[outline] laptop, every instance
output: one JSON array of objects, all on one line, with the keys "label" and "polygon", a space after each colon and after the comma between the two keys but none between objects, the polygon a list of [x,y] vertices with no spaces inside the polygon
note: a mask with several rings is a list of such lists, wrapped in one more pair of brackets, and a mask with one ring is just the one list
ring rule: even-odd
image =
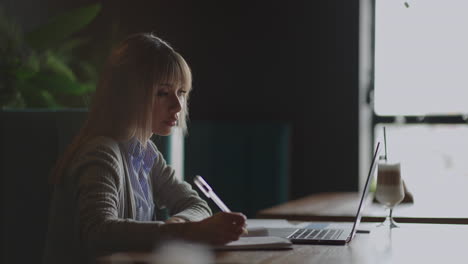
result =
[{"label": "laptop", "polygon": [[361,220],[364,205],[368,192],[369,186],[375,172],[377,162],[377,158],[380,151],[380,141],[376,147],[363,191],[361,197],[354,222],[349,224],[320,222],[312,223],[304,228],[268,228],[268,232],[270,236],[274,236],[286,238],[295,244],[325,244],[344,245],[352,240],[356,232],[356,230]]}]

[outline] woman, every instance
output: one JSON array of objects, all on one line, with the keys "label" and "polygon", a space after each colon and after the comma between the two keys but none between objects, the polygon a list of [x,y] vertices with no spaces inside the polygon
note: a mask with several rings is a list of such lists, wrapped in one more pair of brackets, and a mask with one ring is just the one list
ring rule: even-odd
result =
[{"label": "woman", "polygon": [[[44,261],[48,263],[82,263],[94,260],[96,256],[110,252],[149,249],[156,243],[164,239],[182,239],[204,243],[219,244],[237,240],[242,233],[246,217],[238,213],[219,213],[212,216],[208,206],[187,183],[177,180],[171,167],[166,164],[161,154],[149,139],[154,134],[162,136],[170,135],[176,125],[186,130],[187,102],[191,88],[191,72],[185,60],[164,41],[150,34],[137,34],[129,37],[114,49],[107,62],[99,83],[85,124],[57,164],[53,173],[55,186],[51,207]],[[159,207],[166,206],[172,216],[165,222],[155,221],[155,203]]]}]

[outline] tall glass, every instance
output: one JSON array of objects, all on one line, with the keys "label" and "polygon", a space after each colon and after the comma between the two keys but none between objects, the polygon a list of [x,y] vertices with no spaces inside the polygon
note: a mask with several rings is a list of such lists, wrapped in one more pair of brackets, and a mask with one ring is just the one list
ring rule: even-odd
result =
[{"label": "tall glass", "polygon": [[386,161],[381,161],[378,165],[377,185],[376,192],[376,197],[377,201],[384,205],[385,207],[389,209],[389,214],[386,218],[384,222],[377,226],[383,226],[391,228],[399,227],[394,220],[392,215],[394,207],[399,204],[403,200],[404,196],[404,189],[401,177],[401,168],[400,163],[396,162],[391,163]]}]

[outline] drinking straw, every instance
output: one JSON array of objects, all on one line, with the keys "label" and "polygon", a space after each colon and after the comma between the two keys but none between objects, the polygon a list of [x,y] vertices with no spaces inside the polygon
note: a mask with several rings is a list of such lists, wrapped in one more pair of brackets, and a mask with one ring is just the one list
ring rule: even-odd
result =
[{"label": "drinking straw", "polygon": [[387,127],[383,126],[384,139],[385,153],[385,161],[388,161],[387,156],[387,148],[386,133],[386,128]]}]

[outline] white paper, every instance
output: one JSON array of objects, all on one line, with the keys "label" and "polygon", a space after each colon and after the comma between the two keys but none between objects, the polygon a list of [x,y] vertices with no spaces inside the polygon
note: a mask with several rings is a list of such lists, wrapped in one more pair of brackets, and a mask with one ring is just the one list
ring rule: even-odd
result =
[{"label": "white paper", "polygon": [[310,223],[308,222],[290,222],[284,219],[247,219],[246,225],[247,224],[247,229],[252,228],[302,228],[308,225]]},{"label": "white paper", "polygon": [[241,237],[239,240],[231,242],[225,245],[215,246],[214,249],[240,250],[241,249],[275,249],[290,248],[293,244],[287,239],[278,237],[268,236],[259,236],[257,237]]}]

